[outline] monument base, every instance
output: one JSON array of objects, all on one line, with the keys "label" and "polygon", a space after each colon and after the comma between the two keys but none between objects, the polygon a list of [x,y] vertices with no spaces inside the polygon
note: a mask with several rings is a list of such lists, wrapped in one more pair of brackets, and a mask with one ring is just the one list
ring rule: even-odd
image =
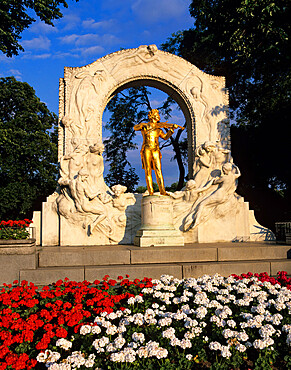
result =
[{"label": "monument base", "polygon": [[171,198],[166,196],[153,195],[151,196],[143,196],[141,204],[141,227],[138,231],[134,239],[134,245],[141,247],[166,246],[184,246],[184,238],[181,232],[174,227],[173,220],[173,202]]}]

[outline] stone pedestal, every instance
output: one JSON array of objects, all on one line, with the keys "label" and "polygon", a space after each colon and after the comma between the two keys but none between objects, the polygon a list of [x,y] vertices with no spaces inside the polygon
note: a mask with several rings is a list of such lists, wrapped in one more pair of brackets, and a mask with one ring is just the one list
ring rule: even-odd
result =
[{"label": "stone pedestal", "polygon": [[171,197],[154,195],[152,196],[146,196],[142,198],[141,211],[141,227],[138,231],[134,239],[134,245],[141,247],[164,246],[184,246],[184,238],[179,230],[175,229],[173,222],[173,205]]}]

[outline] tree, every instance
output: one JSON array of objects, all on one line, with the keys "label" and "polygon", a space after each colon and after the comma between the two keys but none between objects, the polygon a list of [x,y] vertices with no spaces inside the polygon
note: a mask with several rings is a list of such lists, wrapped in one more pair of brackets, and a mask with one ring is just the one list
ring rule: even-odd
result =
[{"label": "tree", "polygon": [[[123,91],[115,95],[107,105],[108,111],[112,113],[108,123],[105,126],[111,133],[110,137],[104,141],[105,147],[105,155],[107,160],[110,164],[109,174],[104,178],[108,185],[119,183],[127,186],[129,191],[133,191],[138,182],[139,178],[136,174],[134,169],[127,159],[127,151],[137,149],[137,145],[133,141],[136,133],[133,129],[134,125],[144,121],[148,120],[148,111],[152,109],[149,97],[151,92],[144,86],[137,88],[131,88],[126,91]],[[181,152],[180,137],[183,130],[179,129],[176,134],[171,137],[168,141],[161,143],[160,148],[162,149],[172,144],[179,170],[179,180],[178,189],[182,188],[185,176],[185,171],[183,163],[183,156],[184,152]],[[172,110],[171,106],[174,101],[169,97],[158,109],[165,119],[169,118]]]},{"label": "tree", "polygon": [[[232,144],[234,159],[241,169],[242,176],[239,182],[239,191],[248,198],[254,199],[254,208],[267,209],[269,198],[284,198],[284,202],[291,204],[291,174],[289,162],[289,139],[286,134],[291,102],[291,74],[290,66],[291,52],[290,29],[291,3],[285,0],[260,0],[214,0],[210,1],[192,0],[189,13],[195,18],[193,28],[175,34],[163,44],[162,49],[178,54],[210,74],[225,75],[230,96],[231,118],[236,119],[236,127],[232,127]],[[285,214],[278,200],[273,209],[273,220],[267,220],[267,225],[291,217],[290,206],[285,208]],[[265,198],[260,201],[254,194],[266,194]],[[239,150],[238,145],[244,146],[248,150]]]},{"label": "tree", "polygon": [[69,4],[64,0],[1,0],[0,11],[0,49],[6,56],[11,57],[19,54],[19,51],[24,51],[23,47],[18,42],[21,37],[21,33],[32,24],[36,20],[28,14],[29,10],[33,10],[38,17],[47,24],[54,26],[53,21],[62,17],[62,14],[59,6],[61,5],[67,8]]},{"label": "tree", "polygon": [[1,181],[0,190],[0,218],[13,218],[31,215],[31,211],[37,200],[50,194],[55,190],[58,170],[57,165],[57,136],[56,132],[57,122],[57,116],[48,110],[45,104],[40,101],[32,87],[25,83],[17,81],[14,77],[0,78],[0,177]]}]

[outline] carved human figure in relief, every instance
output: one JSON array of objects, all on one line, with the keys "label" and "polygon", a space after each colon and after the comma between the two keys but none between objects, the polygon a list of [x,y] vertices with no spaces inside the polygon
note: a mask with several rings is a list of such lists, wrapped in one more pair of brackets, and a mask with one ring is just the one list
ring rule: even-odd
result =
[{"label": "carved human figure in relief", "polygon": [[193,168],[193,178],[196,182],[197,186],[200,187],[208,183],[209,180],[214,177],[220,176],[223,163],[232,162],[232,158],[229,150],[218,146],[213,142],[207,141],[196,149],[195,154],[195,160]]},{"label": "carved human figure in relief", "polygon": [[137,201],[132,193],[125,193],[128,187],[118,184],[111,187],[112,190],[114,195],[112,202],[113,202],[113,206],[119,210],[120,211],[125,211],[128,206],[128,205],[132,205]]},{"label": "carved human figure in relief", "polygon": [[[160,117],[159,113],[157,109],[153,109],[148,113],[149,122],[143,123],[138,124],[134,126],[134,131],[141,131],[143,136],[143,142],[141,152],[142,167],[144,168],[145,172],[145,177],[148,191],[150,196],[154,194],[153,186],[152,173],[152,169],[155,171],[157,183],[159,188],[160,195],[168,195],[165,190],[164,182],[162,173],[161,164],[161,154],[159,146],[159,137],[167,141],[173,134],[175,129],[182,126],[174,124],[169,124],[165,121],[164,123],[160,122]],[[162,128],[168,128],[169,130],[166,134],[162,131]]]},{"label": "carved human figure in relief", "polygon": [[99,216],[91,223],[90,228],[90,233],[93,233],[94,228],[98,225],[102,223],[102,227],[107,229],[108,232],[110,232],[112,228],[109,221],[107,217],[107,212],[105,204],[111,202],[111,198],[108,194],[107,197],[103,194],[99,192],[95,193],[90,188],[88,182],[89,172],[85,169],[81,169],[78,174],[76,180],[72,180],[69,185],[71,193],[75,201],[76,209],[80,212],[91,213]]},{"label": "carved human figure in relief", "polygon": [[84,168],[84,158],[87,152],[88,152],[88,148],[86,144],[81,144],[76,147],[74,151],[73,151],[67,155],[63,156],[60,161],[60,179],[58,180],[59,184],[64,186],[69,185],[69,181],[75,178],[77,175],[80,169]]},{"label": "carved human figure in relief", "polygon": [[207,196],[194,208],[194,212],[190,212],[184,221],[184,231],[186,231],[193,227],[194,228],[203,223],[209,218],[211,214],[217,207],[222,205],[226,203],[231,200],[231,197],[233,197],[237,186],[237,179],[241,174],[239,168],[232,163],[228,162],[222,165],[222,174],[220,177],[213,179],[213,185],[218,185],[216,189]]},{"label": "carved human figure in relief", "polygon": [[88,182],[91,188],[97,191],[104,192],[111,192],[110,188],[106,185],[103,177],[104,167],[104,163],[102,155],[104,151],[104,146],[102,142],[98,142],[93,145],[89,147],[89,151],[86,156],[85,161],[86,159],[86,167],[89,173]]},{"label": "carved human figure in relief", "polygon": [[175,199],[181,199],[186,202],[189,202],[193,204],[197,199],[199,194],[209,189],[212,184],[214,180],[214,179],[208,182],[207,186],[197,188],[197,184],[196,184],[195,180],[192,179],[187,181],[186,186],[181,191],[177,191],[173,193],[170,193],[170,196]]},{"label": "carved human figure in relief", "polygon": [[196,149],[195,154],[196,159],[194,163],[193,173],[194,173],[193,179],[195,180],[196,184],[198,187],[202,186],[207,183],[211,173],[213,166],[213,159],[214,159],[213,155],[212,155],[215,150],[216,146],[215,143],[211,142],[206,142],[200,146]]}]

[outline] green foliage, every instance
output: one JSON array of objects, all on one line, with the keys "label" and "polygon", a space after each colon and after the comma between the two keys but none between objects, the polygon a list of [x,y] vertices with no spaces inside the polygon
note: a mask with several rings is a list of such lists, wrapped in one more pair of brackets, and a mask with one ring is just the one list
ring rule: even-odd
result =
[{"label": "green foliage", "polygon": [[33,23],[36,20],[28,14],[29,10],[33,10],[40,20],[48,24],[53,26],[53,21],[62,17],[62,14],[59,6],[68,7],[66,0],[1,0],[0,15],[0,49],[6,56],[11,57],[19,54],[19,51],[24,51],[23,47],[17,42],[21,37],[21,33]]},{"label": "green foliage", "polygon": [[16,240],[26,239],[30,236],[29,231],[23,228],[14,227],[6,227],[0,226],[0,240],[7,240],[11,239]]},{"label": "green foliage", "polygon": [[[214,0],[210,1],[200,0],[192,0],[190,6],[190,12],[194,19],[194,28],[176,33],[162,45],[163,49],[177,54],[185,58],[207,73],[226,76],[226,80],[230,98],[231,118],[235,119],[241,130],[236,137],[232,137],[232,147],[234,159],[241,169],[242,175],[239,183],[245,192],[240,193],[248,198],[254,198],[256,203],[252,207],[265,209],[270,200],[265,197],[262,203],[257,200],[256,194],[262,192],[276,197],[278,193],[285,199],[285,203],[291,204],[291,175],[288,150],[289,146],[287,133],[290,113],[291,99],[290,93],[291,89],[291,43],[290,31],[291,3],[284,0],[263,0],[259,1],[251,0]],[[271,223],[283,217],[290,219],[291,215],[290,206],[280,218],[280,204],[274,210],[275,215]],[[241,133],[246,141],[242,140]],[[243,156],[242,152],[248,155]]]},{"label": "green foliage", "polygon": [[56,133],[57,121],[57,116],[48,110],[45,104],[40,101],[32,87],[25,83],[17,81],[14,77],[0,78],[0,176],[1,180],[0,193],[0,218],[14,218],[26,216],[38,199],[52,193],[56,186],[57,168],[57,137]]},{"label": "green foliage", "polygon": [[[136,188],[135,191],[137,193],[144,193],[147,189],[147,187],[145,186],[140,186]],[[154,192],[158,192],[159,190],[157,183],[153,182],[153,186]]]}]

